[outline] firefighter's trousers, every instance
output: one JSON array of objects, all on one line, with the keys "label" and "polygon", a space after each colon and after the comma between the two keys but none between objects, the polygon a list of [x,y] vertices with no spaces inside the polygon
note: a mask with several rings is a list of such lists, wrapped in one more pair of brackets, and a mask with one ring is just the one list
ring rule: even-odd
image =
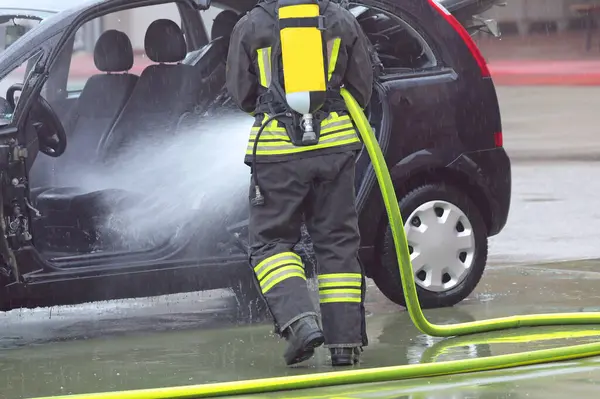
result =
[{"label": "firefighter's trousers", "polygon": [[[273,163],[256,163],[255,168],[265,203],[261,206],[250,206],[249,236],[250,240],[250,262],[263,295],[274,318],[277,331],[281,333],[293,322],[304,316],[316,314],[309,296],[303,264],[300,257],[292,249],[300,241],[303,216],[312,241],[318,265],[319,298],[326,347],[367,346],[364,315],[365,281],[358,258],[360,239],[355,205],[354,172],[355,152],[351,151]],[[251,183],[250,197],[254,197],[254,187]]]}]

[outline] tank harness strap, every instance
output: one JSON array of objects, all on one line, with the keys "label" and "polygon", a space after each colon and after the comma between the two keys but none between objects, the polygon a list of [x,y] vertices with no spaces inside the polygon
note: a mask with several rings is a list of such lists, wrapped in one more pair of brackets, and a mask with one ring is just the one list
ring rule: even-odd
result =
[{"label": "tank harness strap", "polygon": [[318,17],[304,17],[286,18],[282,20],[279,20],[279,29],[290,28],[297,28],[314,27],[322,31],[325,30],[325,16],[320,16]]}]

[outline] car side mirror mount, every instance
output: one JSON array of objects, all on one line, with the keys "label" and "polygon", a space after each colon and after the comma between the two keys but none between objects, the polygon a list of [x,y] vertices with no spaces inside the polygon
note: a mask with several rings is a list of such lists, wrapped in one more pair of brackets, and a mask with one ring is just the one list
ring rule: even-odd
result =
[{"label": "car side mirror mount", "polygon": [[202,10],[206,10],[210,8],[211,4],[211,0],[195,0],[193,1],[197,9]]},{"label": "car side mirror mount", "polygon": [[6,49],[27,32],[27,28],[24,26],[16,24],[12,24],[4,26],[0,26],[0,48]]}]

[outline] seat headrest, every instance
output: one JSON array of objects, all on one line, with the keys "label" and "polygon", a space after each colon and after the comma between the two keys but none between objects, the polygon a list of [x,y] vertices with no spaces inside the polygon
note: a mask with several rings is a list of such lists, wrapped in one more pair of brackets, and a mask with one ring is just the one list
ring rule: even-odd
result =
[{"label": "seat headrest", "polygon": [[231,10],[224,10],[216,16],[213,22],[211,30],[211,41],[219,37],[226,37],[230,36],[236,24],[241,17],[241,15],[239,15],[235,12]]},{"label": "seat headrest", "polygon": [[129,70],[133,67],[134,59],[132,45],[127,35],[121,31],[113,30],[107,30],[99,37],[95,45],[94,52],[94,62],[97,69],[103,72],[121,72]]},{"label": "seat headrest", "polygon": [[148,58],[154,62],[164,63],[167,62],[180,62],[185,58],[187,51],[187,47],[183,33],[179,27],[174,21],[167,19],[159,19],[150,24],[145,35],[145,51]]}]

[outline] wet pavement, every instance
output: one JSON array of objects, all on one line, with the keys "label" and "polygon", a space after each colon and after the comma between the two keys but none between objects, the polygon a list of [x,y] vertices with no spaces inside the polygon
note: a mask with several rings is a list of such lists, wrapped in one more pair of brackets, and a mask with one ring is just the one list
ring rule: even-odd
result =
[{"label": "wet pavement", "polygon": [[[233,328],[228,318],[234,315],[235,300],[222,292],[164,297],[143,301],[123,301],[111,307],[105,304],[64,307],[50,311],[41,309],[7,313],[0,318],[1,341],[0,376],[3,397],[10,398],[194,384],[330,371],[326,350],[320,349],[313,359],[298,367],[286,368],[281,358],[282,343],[277,343],[267,323],[241,324]],[[371,285],[368,297],[368,328],[370,344],[363,354],[361,368],[472,358],[595,341],[600,335],[600,326],[583,326],[574,328],[580,333],[568,339],[557,339],[567,328],[532,328],[521,331],[498,332],[447,340],[425,336],[413,327],[406,312],[389,303]],[[600,275],[594,262],[574,263],[540,266],[501,266],[490,268],[476,294],[455,308],[426,311],[431,321],[442,324],[527,313],[600,310],[598,286]],[[575,371],[584,381],[577,388],[582,394],[597,389],[594,380],[584,376],[600,367],[596,362],[586,368],[583,361],[548,369],[558,384],[564,374],[571,378]],[[473,391],[473,381],[497,380],[501,387],[517,388],[523,380],[510,378],[528,375],[526,369],[521,372],[481,373],[469,377],[466,392]],[[386,384],[385,389],[399,390],[414,389],[420,385],[415,380],[396,384]],[[455,381],[463,381],[462,377],[440,377],[428,380],[427,384],[447,386]],[[479,398],[522,397],[518,396],[493,396],[497,391],[486,385]],[[555,334],[549,338],[531,342],[532,334]],[[455,391],[461,393],[461,385],[456,382]],[[426,398],[449,397],[445,396],[415,396]],[[291,398],[305,396],[298,392]]]},{"label": "wet pavement", "polygon": [[[320,348],[313,359],[298,367],[286,368],[280,355],[285,346],[272,335],[270,324],[263,320],[237,321],[236,300],[226,291],[210,292],[42,309],[18,310],[0,314],[0,399],[182,385],[331,371],[326,350]],[[580,92],[561,89],[500,88],[499,94],[502,104],[506,148],[513,158],[513,200],[508,224],[503,232],[491,240],[489,268],[475,293],[455,308],[426,311],[431,321],[443,324],[519,314],[555,312],[600,311],[600,262],[593,259],[600,256],[597,231],[600,227],[600,213],[595,206],[600,163],[594,162],[600,139],[596,133],[593,106],[584,103],[600,96],[600,90]],[[361,368],[472,358],[596,341],[600,335],[600,326],[584,326],[567,329],[579,332],[561,340],[567,328],[533,328],[450,339],[432,338],[419,333],[412,325],[406,312],[385,299],[370,281],[367,304],[370,344],[363,354]],[[572,394],[579,398],[596,398],[600,381],[600,359],[525,367],[519,369],[371,385],[324,388],[314,391],[246,396],[256,398],[285,397],[364,398],[562,398]],[[550,109],[559,103],[566,104],[571,108]]]}]

